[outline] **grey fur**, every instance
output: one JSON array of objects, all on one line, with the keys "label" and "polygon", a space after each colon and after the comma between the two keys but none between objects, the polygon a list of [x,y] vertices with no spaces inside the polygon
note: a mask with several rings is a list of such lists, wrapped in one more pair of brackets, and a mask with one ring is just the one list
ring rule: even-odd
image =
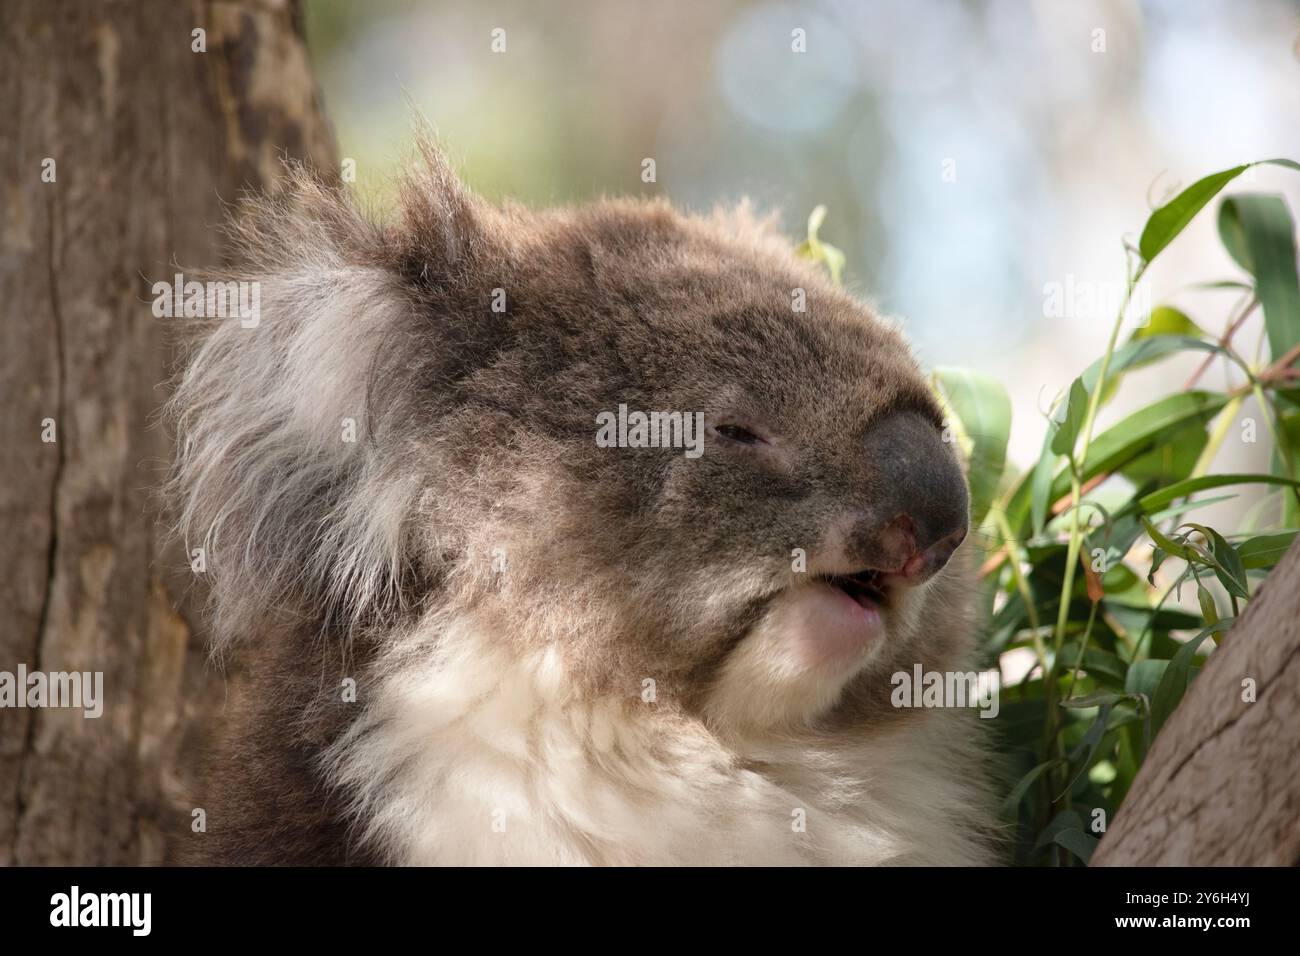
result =
[{"label": "grey fur", "polygon": [[[491,206],[464,190],[437,150],[426,141],[390,225],[374,224],[345,195],[294,169],[282,195],[247,202],[234,223],[243,265],[218,277],[261,282],[263,320],[256,330],[219,320],[200,331],[171,406],[180,444],[173,487],[187,544],[206,548],[216,647],[246,660],[256,687],[234,707],[225,749],[214,765],[211,828],[195,857],[217,861],[326,862],[427,859],[402,848],[410,822],[378,824],[385,780],[368,780],[416,758],[408,752],[392,765],[357,758],[356,750],[400,720],[374,700],[445,653],[446,635],[473,620],[484,659],[535,660],[556,653],[566,675],[562,699],[539,702],[545,713],[621,700],[631,722],[647,676],[657,685],[656,728],[707,728],[706,702],[721,670],[775,597],[796,584],[791,549],[815,549],[846,511],[871,516],[878,479],[860,439],[883,415],[909,409],[939,428],[940,413],[901,335],[792,254],[789,243],[745,207],[690,218],[659,202],[611,201],[541,212]],[[716,737],[734,766],[749,765],[776,746],[826,753],[856,739],[929,718],[888,708],[888,672],[912,666],[969,668],[969,564],[960,552],[893,635],[885,656],[845,687],[837,704],[809,726],[773,728],[771,741],[745,749]],[[674,450],[597,448],[595,415],[623,404],[640,409],[703,411],[710,426],[741,421],[772,435],[778,456],[768,459],[712,445],[695,461]],[[970,848],[989,843],[981,748],[965,722],[952,729],[945,773],[967,777],[961,828],[976,829]],[[593,863],[624,859],[571,821],[565,831]],[[361,705],[338,703],[340,679],[358,679]],[[808,313],[791,312],[791,290],[806,289]],[[506,312],[491,311],[495,289],[505,289]],[[972,849],[952,852],[951,863],[981,858]],[[347,418],[356,422],[356,442],[340,437]]]}]

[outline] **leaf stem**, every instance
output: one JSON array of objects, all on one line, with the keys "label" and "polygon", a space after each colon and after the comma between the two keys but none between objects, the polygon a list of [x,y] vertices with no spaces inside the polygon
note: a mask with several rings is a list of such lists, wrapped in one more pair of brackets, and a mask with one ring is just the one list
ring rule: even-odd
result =
[{"label": "leaf stem", "polygon": [[1146,263],[1142,263],[1131,275],[1100,365],[1097,379],[1090,393],[1086,412],[1080,431],[1080,440],[1077,452],[1071,455],[1071,513],[1069,541],[1053,645],[1058,658],[1069,619],[1069,606],[1074,584],[1075,571],[1082,540],[1082,534],[1079,504],[1082,492],[1079,474],[1086,461],[1101,397],[1124,318],[1134,288],[1141,279],[1146,269]]},{"label": "leaf stem", "polygon": [[1209,439],[1190,473],[1189,478],[1198,478],[1206,473],[1216,457],[1244,401],[1245,395],[1240,395],[1231,399],[1221,412]]}]

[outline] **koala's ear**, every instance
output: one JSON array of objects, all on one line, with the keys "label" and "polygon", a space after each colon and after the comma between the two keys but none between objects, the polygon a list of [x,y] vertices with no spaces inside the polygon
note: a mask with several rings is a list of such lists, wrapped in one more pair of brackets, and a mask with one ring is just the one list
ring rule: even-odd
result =
[{"label": "koala's ear", "polygon": [[490,205],[472,193],[458,178],[429,128],[425,125],[416,130],[417,155],[399,185],[401,224],[392,241],[398,256],[397,271],[412,280],[437,283],[449,276],[473,270],[473,265],[491,253],[498,214]]},{"label": "koala's ear", "polygon": [[400,468],[403,428],[414,416],[408,401],[418,390],[405,387],[410,353],[425,344],[427,301],[416,301],[421,293],[446,293],[471,283],[500,260],[493,237],[511,232],[495,224],[501,214],[462,186],[427,131],[421,130],[417,163],[401,184],[400,222],[382,226],[365,217],[347,190],[324,185],[301,167],[291,167],[277,195],[247,198],[231,227],[240,265],[210,276],[221,281],[245,281],[258,296],[257,318],[249,323],[217,321],[200,325],[170,406],[179,439],[171,491],[178,506],[178,531],[204,555],[216,607],[217,641],[257,632],[274,613],[359,624],[401,613],[412,577],[412,517],[421,489],[418,471]]},{"label": "koala's ear", "polygon": [[178,442],[170,491],[176,504],[177,528],[191,555],[200,555],[216,608],[215,645],[265,630],[271,619],[363,622],[400,611],[409,579],[408,521],[420,489],[388,441],[412,412],[402,401],[401,373],[415,335],[408,287],[391,271],[393,252],[385,230],[365,218],[345,189],[324,185],[301,167],[291,167],[277,195],[246,198],[231,226],[238,264],[207,274],[209,280],[246,286],[251,306],[249,322],[214,318],[186,327],[193,337],[170,407]]}]

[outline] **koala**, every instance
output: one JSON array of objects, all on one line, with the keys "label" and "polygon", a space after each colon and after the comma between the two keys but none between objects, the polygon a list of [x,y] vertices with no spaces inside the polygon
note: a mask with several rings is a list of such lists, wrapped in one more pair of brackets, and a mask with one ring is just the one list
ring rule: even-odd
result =
[{"label": "koala", "polygon": [[975,634],[966,481],[936,400],[900,332],[829,281],[748,205],[689,216],[664,202],[617,199],[540,211],[482,200],[460,182],[434,141],[424,138],[387,221],[364,214],[348,194],[295,167],[276,195],[245,200],[230,225],[241,254],[218,278],[259,283],[260,322],[205,321],[190,344],[170,407],[178,442],[172,490],[180,535],[205,551],[214,653],[247,677],[227,708],[208,778],[207,833],[188,835],[190,860],[217,863],[480,865],[983,865],[997,860],[989,749],[973,710],[894,707],[892,673],[973,669]]}]

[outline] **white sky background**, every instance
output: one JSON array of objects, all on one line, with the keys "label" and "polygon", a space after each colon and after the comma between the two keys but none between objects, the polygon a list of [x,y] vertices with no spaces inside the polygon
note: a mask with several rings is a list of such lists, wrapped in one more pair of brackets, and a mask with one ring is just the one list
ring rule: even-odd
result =
[{"label": "white sky background", "polygon": [[[1021,467],[1036,457],[1042,437],[1040,409],[1104,348],[1113,314],[1085,308],[1055,319],[1044,314],[1044,287],[1056,282],[1113,294],[1125,278],[1122,238],[1135,242],[1152,203],[1203,175],[1251,159],[1300,156],[1300,6],[1280,0],[1134,2],[1130,0],[943,2],[825,0],[805,3],[677,2],[388,2],[348,5],[339,0],[310,0],[309,37],[344,155],[357,158],[360,188],[381,195],[409,145],[406,97],[435,122],[470,183],[491,197],[513,195],[536,205],[614,194],[663,194],[695,209],[744,195],[783,211],[787,231],[797,236],[814,204],[830,207],[821,236],[846,251],[848,285],[904,324],[925,364],[968,365],[996,375],[1012,394],[1015,417],[1010,456]],[[1191,282],[1240,276],[1216,240],[1215,205],[1164,253],[1150,274],[1154,304]],[[1107,410],[1102,424],[1182,382],[1200,357],[1139,374]],[[1171,299],[1205,327],[1220,332],[1235,295],[1197,292]],[[1293,210],[1300,209],[1300,174],[1265,168],[1238,189],[1284,192]],[[1215,471],[1264,466],[1268,440],[1261,421],[1259,446],[1227,442]],[[642,186],[639,161],[649,155],[657,160],[659,185]],[[490,53],[490,30],[507,29],[507,53]],[[790,52],[790,30],[807,32],[807,53]],[[1248,326],[1237,341],[1252,356],[1258,328]],[[941,177],[948,159],[955,162],[956,182]],[[1094,52],[1096,30],[1105,30],[1105,52]],[[1223,382],[1217,367],[1205,384]]]}]

